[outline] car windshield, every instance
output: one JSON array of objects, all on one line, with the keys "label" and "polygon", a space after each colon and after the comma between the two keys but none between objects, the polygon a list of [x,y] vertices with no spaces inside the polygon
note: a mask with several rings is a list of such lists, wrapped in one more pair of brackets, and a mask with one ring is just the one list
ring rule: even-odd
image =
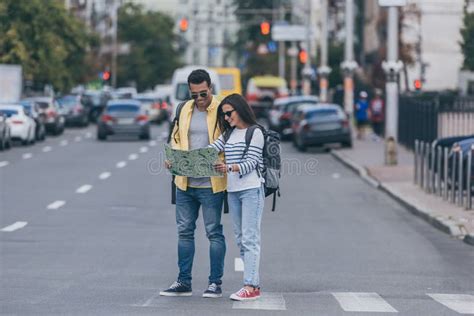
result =
[{"label": "car windshield", "polygon": [[18,111],[17,110],[7,109],[0,109],[0,112],[5,113],[7,117],[11,117],[13,115],[17,115],[18,113]]},{"label": "car windshield", "polygon": [[119,104],[117,105],[111,105],[107,107],[107,111],[108,113],[125,112],[131,112],[129,113],[138,112],[140,108],[140,107],[136,105],[130,104]]},{"label": "car windshield", "polygon": [[68,107],[73,106],[77,104],[77,97],[75,96],[67,96],[58,99],[59,104]]},{"label": "car windshield", "polygon": [[317,102],[315,101],[292,101],[294,102],[290,102],[286,104],[285,103],[284,110],[286,112],[290,112],[294,109],[300,105],[305,104],[317,104]]},{"label": "car windshield", "polygon": [[47,109],[49,107],[49,103],[45,102],[38,102],[39,107],[42,109]]},{"label": "car windshield", "polygon": [[176,96],[175,96],[177,100],[181,100],[181,101],[190,99],[190,97],[189,88],[187,83],[181,83],[177,85]]},{"label": "car windshield", "polygon": [[306,113],[305,118],[308,119],[324,119],[332,117],[337,117],[338,115],[338,111],[335,109],[317,109],[319,110],[314,110]]},{"label": "car windshield", "polygon": [[25,110],[30,111],[31,111],[32,105],[33,104],[29,101],[21,101],[20,103],[24,108]]}]

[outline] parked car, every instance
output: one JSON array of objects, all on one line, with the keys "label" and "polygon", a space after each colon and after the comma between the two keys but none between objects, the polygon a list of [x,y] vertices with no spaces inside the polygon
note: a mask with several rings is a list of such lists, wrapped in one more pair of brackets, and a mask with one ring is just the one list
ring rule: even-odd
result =
[{"label": "parked car", "polygon": [[33,118],[27,115],[23,106],[19,104],[2,104],[0,107],[0,111],[7,115],[7,123],[10,127],[10,134],[12,140],[17,140],[21,141],[23,145],[26,145],[35,143],[35,132],[36,124]]},{"label": "parked car", "polygon": [[50,97],[33,97],[31,98],[24,99],[25,102],[34,102],[38,103],[39,107],[39,113],[45,116],[46,120],[45,123],[46,131],[54,135],[59,135],[63,133],[65,126],[65,118],[60,112],[60,107],[58,103],[54,98]]},{"label": "parked car", "polygon": [[83,127],[88,126],[89,122],[89,117],[91,108],[83,105],[81,101],[81,97],[77,95],[67,95],[57,99],[59,104],[64,107],[65,111],[65,119],[66,125],[78,125]]},{"label": "parked car", "polygon": [[159,123],[166,121],[168,116],[168,105],[166,101],[153,95],[140,94],[133,98],[141,102],[142,106],[148,113],[149,118],[150,122],[154,122]]},{"label": "parked car", "polygon": [[340,143],[344,147],[352,147],[352,139],[349,121],[347,116],[340,106],[335,104],[324,104],[316,105],[315,104],[299,106],[292,123],[293,133],[293,140],[294,144],[300,151],[304,151],[308,146],[320,146],[329,143]]},{"label": "parked car", "polygon": [[7,115],[0,110],[0,150],[10,149],[11,145],[11,134],[10,125],[7,121]]},{"label": "parked car", "polygon": [[40,107],[38,103],[34,101],[21,100],[20,103],[24,108],[27,114],[32,117],[35,121],[36,125],[35,136],[36,141],[41,141],[45,140],[46,136],[46,116],[43,112],[42,114]]},{"label": "parked car", "polygon": [[289,97],[277,98],[274,102],[272,109],[269,112],[269,128],[276,131],[280,133],[283,138],[291,136],[292,132],[291,121],[294,109],[303,104],[318,104],[319,98],[315,96],[291,96]]},{"label": "parked car", "polygon": [[150,126],[149,119],[139,101],[130,99],[126,99],[122,100],[111,100],[107,105],[97,124],[97,140],[105,140],[110,135],[126,135],[137,136],[141,139],[150,139]]},{"label": "parked car", "polygon": [[272,76],[257,76],[249,79],[247,84],[246,97],[247,101],[252,108],[255,114],[260,117],[266,117],[273,104],[273,101],[278,98],[288,96],[287,82],[283,78]]},{"label": "parked car", "polygon": [[96,122],[98,117],[101,115],[108,101],[112,98],[110,94],[106,91],[86,90],[81,96],[81,103],[88,109],[89,115],[89,122]]}]

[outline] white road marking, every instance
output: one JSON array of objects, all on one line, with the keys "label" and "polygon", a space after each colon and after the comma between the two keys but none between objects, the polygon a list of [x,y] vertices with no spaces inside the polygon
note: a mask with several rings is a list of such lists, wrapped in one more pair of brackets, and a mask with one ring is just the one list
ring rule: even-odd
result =
[{"label": "white road marking", "polygon": [[82,139],[82,137],[78,136],[76,136],[75,139],[76,142],[80,142]]},{"label": "white road marking", "polygon": [[332,293],[344,311],[349,312],[387,312],[395,313],[399,312],[395,309],[376,293],[355,293],[348,292],[344,293]]},{"label": "white road marking", "polygon": [[45,152],[49,152],[53,149],[52,148],[51,146],[47,146],[43,148],[42,151]]},{"label": "white road marking", "polygon": [[56,201],[47,206],[47,208],[51,210],[55,210],[65,205],[67,203],[64,201],[59,200],[57,201]]},{"label": "white road marking", "polygon": [[234,302],[232,308],[235,309],[247,309],[270,310],[286,310],[286,304],[282,294],[278,293],[269,293],[263,292],[260,298],[254,301],[247,301],[243,302],[237,301]]},{"label": "white road marking", "polygon": [[121,161],[117,163],[116,166],[118,168],[123,168],[128,164],[124,161]]},{"label": "white road marking", "polygon": [[234,263],[235,271],[244,271],[244,265],[243,260],[239,257],[240,258],[235,258]]},{"label": "white road marking", "polygon": [[154,141],[151,141],[149,142],[149,146],[153,147],[156,146],[157,142],[156,144],[156,141],[152,140]]},{"label": "white road marking", "polygon": [[0,168],[3,167],[7,166],[9,163],[8,161],[0,161]]},{"label": "white road marking", "polygon": [[139,153],[144,153],[148,152],[148,147],[141,147],[139,151],[141,152]]},{"label": "white road marking", "polygon": [[134,160],[138,159],[138,155],[136,154],[130,154],[128,158],[130,160]]},{"label": "white road marking", "polygon": [[20,229],[26,226],[27,224],[27,222],[25,222],[19,221],[0,230],[3,232],[12,232],[16,230]]},{"label": "white road marking", "polygon": [[60,146],[67,146],[68,144],[68,140],[63,140],[60,142]]},{"label": "white road marking", "polygon": [[87,185],[84,185],[80,187],[76,190],[76,193],[82,194],[87,192],[92,189],[92,185],[91,185],[85,184]]},{"label": "white road marking", "polygon": [[27,159],[33,158],[31,157],[33,156],[32,153],[26,153],[22,155],[22,158],[26,160]]},{"label": "white road marking", "polygon": [[110,177],[111,175],[111,173],[109,172],[104,172],[100,174],[99,177],[101,180],[104,180]]},{"label": "white road marking", "polygon": [[462,294],[426,294],[436,301],[453,310],[461,314],[474,314],[474,295]]},{"label": "white road marking", "polygon": [[332,178],[334,179],[338,179],[342,176],[338,173],[334,173],[333,175],[332,173]]}]

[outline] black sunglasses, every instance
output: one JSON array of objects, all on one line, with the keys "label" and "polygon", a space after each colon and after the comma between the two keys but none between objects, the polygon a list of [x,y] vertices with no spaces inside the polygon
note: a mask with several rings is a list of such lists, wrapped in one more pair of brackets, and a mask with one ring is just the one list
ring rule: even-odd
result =
[{"label": "black sunglasses", "polygon": [[230,117],[235,110],[230,110],[232,111],[222,112],[221,114],[222,116],[226,116]]},{"label": "black sunglasses", "polygon": [[199,96],[203,98],[207,98],[208,96],[208,92],[204,91],[203,92],[195,93],[191,93],[191,98],[193,99],[197,99],[198,97]]}]

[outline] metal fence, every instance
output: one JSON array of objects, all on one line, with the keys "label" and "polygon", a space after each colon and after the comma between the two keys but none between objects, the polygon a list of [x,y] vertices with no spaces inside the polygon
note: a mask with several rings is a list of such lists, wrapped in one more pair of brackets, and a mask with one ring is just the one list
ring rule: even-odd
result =
[{"label": "metal fence", "polygon": [[436,142],[427,142],[417,139],[414,146],[415,160],[414,182],[428,193],[440,196],[445,200],[462,207],[471,210],[473,203],[472,199],[474,191],[474,169],[473,165],[474,145],[469,148],[466,154],[460,149],[438,146]]},{"label": "metal fence", "polygon": [[458,97],[452,94],[448,94],[430,93],[432,94],[408,95],[404,95],[400,96],[398,130],[399,130],[398,141],[409,149],[415,150],[415,140],[426,142],[431,142],[438,138],[451,136],[464,135],[474,135],[474,98],[470,97]]}]

